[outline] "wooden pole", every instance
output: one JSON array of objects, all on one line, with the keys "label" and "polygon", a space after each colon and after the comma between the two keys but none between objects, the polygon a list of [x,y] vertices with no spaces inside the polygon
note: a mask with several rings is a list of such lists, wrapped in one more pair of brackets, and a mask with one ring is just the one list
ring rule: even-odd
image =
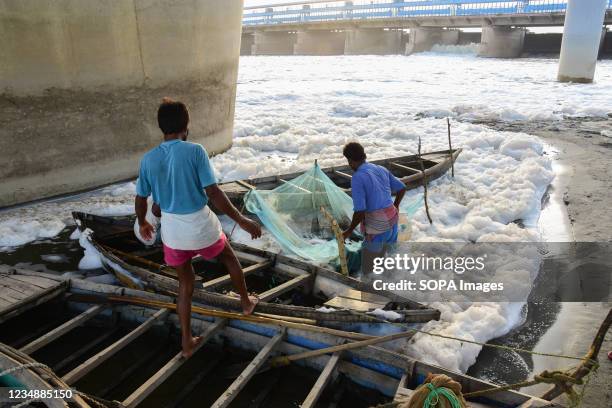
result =
[{"label": "wooden pole", "polygon": [[308,358],[317,357],[323,355],[361,348],[372,345],[391,341],[403,338],[414,336],[414,331],[409,330],[407,331],[384,336],[375,337],[370,339],[348,343],[300,353],[284,356],[276,357],[270,360],[270,364],[274,367],[284,366],[296,361]]},{"label": "wooden pole", "polygon": [[427,180],[421,154],[421,138],[419,135],[418,144],[418,160],[421,168],[422,176],[422,182],[424,189],[424,199],[426,214],[430,224],[434,223],[430,215],[428,203],[428,195]]},{"label": "wooden pole", "polygon": [[[281,320],[281,315],[277,318],[270,318],[261,316],[245,315],[238,313],[209,309],[198,306],[192,306],[193,313],[205,316],[232,319],[265,324],[269,324],[308,331],[333,335],[354,340],[361,340],[374,338],[375,336],[323,327],[307,324]],[[148,306],[156,308],[166,308],[175,311],[177,305],[173,303],[128,296],[111,296],[104,298],[111,301]]]},{"label": "wooden pole", "polygon": [[323,214],[328,220],[331,224],[331,228],[335,235],[337,243],[340,262],[341,271],[343,275],[348,276],[348,268],[346,256],[344,239],[342,233],[339,226],[337,222],[329,212],[321,205],[320,209]]},{"label": "wooden pole", "polygon": [[451,136],[451,129],[450,120],[447,116],[447,128],[448,134],[449,152],[451,164],[451,172],[453,179],[454,177],[454,160],[452,147]]}]

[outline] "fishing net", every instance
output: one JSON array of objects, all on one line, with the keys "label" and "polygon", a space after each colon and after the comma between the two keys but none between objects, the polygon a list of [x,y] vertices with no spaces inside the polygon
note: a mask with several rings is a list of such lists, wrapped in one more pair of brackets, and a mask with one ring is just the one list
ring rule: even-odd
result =
[{"label": "fishing net", "polygon": [[[289,180],[272,190],[251,190],[244,198],[245,208],[250,212],[257,215],[263,224],[283,249],[304,259],[320,263],[329,263],[338,259],[338,248],[330,220],[322,213],[321,208],[325,209],[338,223],[342,230],[350,226],[353,210],[352,199],[345,190],[336,185],[315,163],[313,167],[295,179]],[[403,215],[412,215],[423,202],[420,198],[413,203],[402,207],[402,220],[408,219]],[[349,253],[357,253],[360,247],[360,235],[356,231],[355,238],[346,243],[346,248]],[[399,227],[406,229],[405,223]]]}]

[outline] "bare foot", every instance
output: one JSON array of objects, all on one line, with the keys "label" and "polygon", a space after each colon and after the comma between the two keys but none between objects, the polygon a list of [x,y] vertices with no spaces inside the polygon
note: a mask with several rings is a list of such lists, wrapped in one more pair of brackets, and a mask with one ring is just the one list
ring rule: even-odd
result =
[{"label": "bare foot", "polygon": [[249,296],[248,299],[248,303],[243,301],[242,303],[243,313],[245,315],[251,315],[253,312],[259,300],[258,298],[253,296]]},{"label": "bare foot", "polygon": [[182,356],[186,359],[191,357],[192,356],[197,345],[201,343],[203,339],[202,339],[201,335],[197,337],[190,337],[185,340],[182,341]]}]

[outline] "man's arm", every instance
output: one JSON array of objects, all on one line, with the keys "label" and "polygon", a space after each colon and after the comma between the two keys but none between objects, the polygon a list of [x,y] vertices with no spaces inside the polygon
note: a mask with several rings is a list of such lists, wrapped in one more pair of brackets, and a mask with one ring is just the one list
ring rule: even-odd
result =
[{"label": "man's arm", "polygon": [[146,216],[148,208],[147,202],[147,198],[142,196],[136,195],[135,200],[135,210],[138,221],[140,233],[143,238],[147,240],[150,240],[154,231],[154,227],[146,220]]},{"label": "man's arm", "polygon": [[399,207],[404,196],[406,192],[406,188],[404,186],[404,188],[396,192],[396,196],[394,201],[394,205],[399,211]]},{"label": "man's arm", "polygon": [[353,214],[351,223],[349,227],[344,231],[343,232],[343,238],[346,239],[351,236],[351,235],[357,226],[364,220],[365,216],[365,211],[355,211]]},{"label": "man's arm", "polygon": [[242,215],[231,202],[223,191],[219,188],[217,184],[211,184],[205,188],[206,193],[213,205],[232,219],[243,229],[249,233],[253,239],[261,237],[261,226],[256,222]]}]

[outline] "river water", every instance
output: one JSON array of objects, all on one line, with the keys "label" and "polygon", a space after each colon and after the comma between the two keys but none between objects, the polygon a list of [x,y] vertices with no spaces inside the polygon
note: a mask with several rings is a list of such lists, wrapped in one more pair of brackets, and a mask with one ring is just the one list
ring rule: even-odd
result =
[{"label": "river water", "polygon": [[[371,159],[415,153],[420,137],[425,151],[447,149],[446,117],[451,117],[453,145],[464,149],[456,164],[455,179],[447,176],[433,182],[429,192],[434,224],[429,224],[422,209],[413,218],[413,240],[493,241],[535,241],[548,239],[539,224],[543,199],[559,169],[554,165],[552,147],[529,132],[529,125],[508,131],[494,124],[539,122],[552,123],[584,117],[606,117],[612,113],[612,61],[599,61],[594,85],[556,83],[557,58],[529,58],[506,60],[476,58],[474,46],[442,48],[416,56],[242,57],[240,63],[233,148],[212,160],[220,179],[226,180],[304,170],[317,158],[322,166],[342,163],[341,146],[349,140],[361,141]],[[102,271],[78,271],[78,266],[82,253],[77,241],[70,237],[73,228],[69,211],[77,210],[105,214],[129,214],[132,210],[134,183],[124,183],[82,195],[0,212],[0,262],[65,273],[97,275]],[[426,328],[439,333],[484,342],[492,340],[530,349],[557,319],[558,304],[533,304],[523,307],[494,304],[462,305],[437,305],[442,311],[442,321],[429,323]],[[533,363],[522,356],[485,351],[453,342],[418,337],[408,352],[434,363],[503,383],[526,377]],[[277,248],[268,234],[257,245],[266,248]],[[565,214],[553,214],[549,225],[559,225]],[[417,189],[408,193],[407,201],[423,192]],[[238,233],[234,238],[246,240]]]}]

